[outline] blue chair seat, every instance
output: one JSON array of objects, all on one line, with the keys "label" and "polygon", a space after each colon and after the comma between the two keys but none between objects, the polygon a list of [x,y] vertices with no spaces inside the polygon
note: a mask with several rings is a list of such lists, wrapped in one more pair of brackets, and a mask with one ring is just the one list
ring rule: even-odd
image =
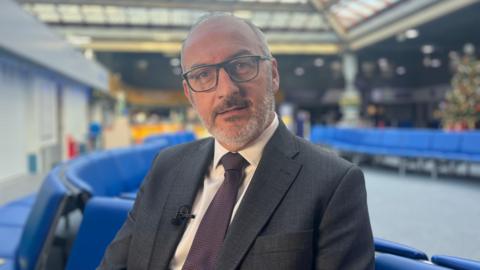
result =
[{"label": "blue chair seat", "polygon": [[431,260],[433,263],[442,266],[457,270],[480,270],[480,261],[476,261],[457,257],[452,256],[438,255],[434,255]]},{"label": "blue chair seat", "polygon": [[388,254],[378,254],[375,258],[375,269],[378,270],[442,270],[449,269],[443,267],[437,266],[430,263],[425,262],[411,259],[394,255]]},{"label": "blue chair seat", "polygon": [[66,270],[78,270],[95,269],[99,264],[104,254],[106,248],[122,225],[128,216],[128,211],[133,207],[133,201],[129,200],[124,200],[116,198],[94,197],[88,201],[85,209],[83,219],[68,260]]},{"label": "blue chair seat", "polygon": [[30,207],[33,205],[36,199],[37,193],[33,193],[33,194],[28,195],[16,200],[10,202],[6,205],[18,205]]},{"label": "blue chair seat", "polygon": [[7,205],[7,206],[0,208],[0,225],[14,226],[18,226],[21,227],[25,224],[31,209],[31,208],[27,206],[17,205]]},{"label": "blue chair seat", "polygon": [[375,237],[374,240],[375,250],[376,252],[387,253],[397,255],[403,257],[419,260],[428,260],[428,256],[422,251],[415,248],[411,247],[405,245],[390,241]]},{"label": "blue chair seat", "polygon": [[0,270],[14,270],[14,265],[13,260],[9,259],[3,258],[0,257]]},{"label": "blue chair seat", "polygon": [[4,258],[13,259],[21,238],[22,234],[22,227],[12,226],[0,226],[0,258]]}]

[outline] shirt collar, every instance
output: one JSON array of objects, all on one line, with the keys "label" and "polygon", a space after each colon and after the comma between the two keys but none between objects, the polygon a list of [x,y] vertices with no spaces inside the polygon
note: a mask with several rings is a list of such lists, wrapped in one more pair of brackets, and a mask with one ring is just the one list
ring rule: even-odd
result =
[{"label": "shirt collar", "polygon": [[[243,158],[248,161],[250,165],[257,167],[259,163],[265,146],[270,139],[273,135],[279,124],[278,115],[275,113],[273,121],[270,124],[256,139],[245,148],[237,152],[239,152]],[[215,139],[214,153],[213,168],[216,168],[221,158],[229,151],[226,149]]]}]

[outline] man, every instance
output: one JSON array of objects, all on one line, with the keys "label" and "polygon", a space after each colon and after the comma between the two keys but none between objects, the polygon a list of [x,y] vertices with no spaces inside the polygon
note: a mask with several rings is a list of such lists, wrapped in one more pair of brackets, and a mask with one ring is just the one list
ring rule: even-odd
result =
[{"label": "man", "polygon": [[216,15],[207,16],[193,27],[182,47],[183,88],[185,94],[199,115],[205,126],[214,137],[170,148],[159,153],[139,192],[133,209],[124,225],[108,248],[99,269],[219,269],[342,269],[373,269],[374,253],[372,236],[367,207],[363,175],[357,167],[291,134],[275,114],[274,95],[279,90],[279,77],[276,60],[271,56],[262,32],[249,22],[229,15]]}]

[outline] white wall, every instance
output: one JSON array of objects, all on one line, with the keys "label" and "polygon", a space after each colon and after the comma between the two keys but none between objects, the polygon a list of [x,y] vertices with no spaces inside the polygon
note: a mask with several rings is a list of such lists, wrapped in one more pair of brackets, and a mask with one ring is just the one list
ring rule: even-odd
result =
[{"label": "white wall", "polygon": [[70,135],[76,142],[86,143],[87,141],[89,118],[89,113],[88,92],[85,88],[68,85],[63,88],[62,99],[62,123],[63,131],[62,142],[64,151],[63,152],[63,158],[67,159],[67,139]]},{"label": "white wall", "polygon": [[80,143],[87,143],[89,116],[89,89],[65,81],[37,69],[31,68],[20,61],[9,58],[3,58],[0,53],[0,181],[29,172],[28,156],[33,154],[36,158],[36,168],[38,173],[50,170],[53,165],[66,158],[67,149],[66,140],[67,136],[71,136],[74,140]]},{"label": "white wall", "polygon": [[28,80],[25,76],[6,65],[0,65],[0,180],[21,174],[27,173],[27,139],[28,127],[26,123],[27,99],[28,91],[26,90],[29,86]]}]

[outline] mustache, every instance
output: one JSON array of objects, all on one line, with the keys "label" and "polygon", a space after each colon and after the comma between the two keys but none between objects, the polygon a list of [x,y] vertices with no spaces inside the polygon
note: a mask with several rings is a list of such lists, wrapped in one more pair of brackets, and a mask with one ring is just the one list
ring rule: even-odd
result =
[{"label": "mustache", "polygon": [[238,95],[232,95],[225,97],[222,103],[215,108],[214,107],[213,113],[213,117],[229,110],[240,108],[244,108],[250,106],[251,106],[252,102],[246,99],[245,99]]}]

